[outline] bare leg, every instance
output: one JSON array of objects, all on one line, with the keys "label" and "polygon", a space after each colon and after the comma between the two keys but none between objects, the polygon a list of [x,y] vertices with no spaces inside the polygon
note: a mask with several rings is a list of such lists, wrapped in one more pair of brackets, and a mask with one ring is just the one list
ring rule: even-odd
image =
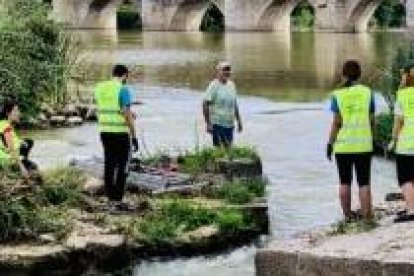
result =
[{"label": "bare leg", "polygon": [[414,187],[412,182],[407,182],[402,186],[402,190],[405,200],[408,213],[413,214],[414,214]]},{"label": "bare leg", "polygon": [[344,215],[346,219],[350,219],[352,217],[351,202],[351,185],[349,184],[341,183],[340,186],[339,190],[339,194],[342,210]]},{"label": "bare leg", "polygon": [[369,220],[367,219],[372,219],[373,216],[372,211],[372,200],[371,189],[370,185],[366,185],[359,188],[359,195],[362,213],[363,218]]}]

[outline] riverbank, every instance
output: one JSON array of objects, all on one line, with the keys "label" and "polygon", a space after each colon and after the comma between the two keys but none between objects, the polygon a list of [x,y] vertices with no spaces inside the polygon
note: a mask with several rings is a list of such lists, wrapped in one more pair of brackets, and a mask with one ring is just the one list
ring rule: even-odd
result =
[{"label": "riverbank", "polygon": [[229,150],[204,149],[199,152],[183,154],[174,161],[166,155],[155,156],[141,163],[136,160],[132,163],[128,180],[128,192],[124,200],[131,207],[129,211],[115,213],[107,210],[102,183],[96,175],[101,173],[101,163],[91,162],[94,166],[75,165],[43,174],[36,181],[20,179],[16,174],[2,172],[0,197],[4,202],[0,207],[0,273],[21,273],[30,275],[46,271],[52,275],[70,275],[83,273],[91,269],[110,271],[127,266],[130,261],[158,256],[176,257],[181,256],[193,256],[215,253],[252,242],[261,235],[268,233],[267,203],[264,199],[265,182],[261,177],[260,159],[252,150],[245,148],[236,148]]},{"label": "riverbank", "polygon": [[370,225],[356,224],[347,227],[340,223],[328,228],[316,230],[304,233],[293,239],[274,242],[265,249],[258,252],[256,256],[256,267],[258,276],[274,276],[281,275],[285,276],[312,275],[328,276],[335,275],[341,276],[360,275],[374,276],[381,275],[394,275],[405,276],[414,275],[414,234],[412,230],[414,223],[408,223],[394,224],[393,219],[395,213],[403,207],[403,201],[386,204],[376,210],[384,217]]}]

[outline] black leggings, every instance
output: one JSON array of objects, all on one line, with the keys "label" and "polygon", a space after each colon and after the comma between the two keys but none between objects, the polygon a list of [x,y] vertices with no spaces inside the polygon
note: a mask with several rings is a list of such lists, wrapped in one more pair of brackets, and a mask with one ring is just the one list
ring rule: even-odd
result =
[{"label": "black leggings", "polygon": [[130,157],[131,142],[128,134],[106,133],[101,133],[101,138],[103,146],[105,163],[104,168],[104,175],[105,189],[108,199],[119,201],[123,198],[125,191],[125,187],[127,175],[127,169]]},{"label": "black leggings", "polygon": [[358,154],[335,154],[337,164],[340,181],[341,184],[351,185],[353,176],[353,169],[355,168],[358,183],[359,187],[370,185],[372,155],[372,154],[373,153],[362,153]]}]

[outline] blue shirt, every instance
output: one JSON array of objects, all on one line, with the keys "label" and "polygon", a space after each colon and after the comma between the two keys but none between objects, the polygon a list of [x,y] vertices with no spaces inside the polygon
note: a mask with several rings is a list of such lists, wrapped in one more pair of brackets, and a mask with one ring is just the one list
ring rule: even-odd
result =
[{"label": "blue shirt", "polygon": [[119,96],[119,100],[121,109],[123,109],[131,106],[132,104],[132,99],[129,87],[125,85],[123,85],[120,92]]}]

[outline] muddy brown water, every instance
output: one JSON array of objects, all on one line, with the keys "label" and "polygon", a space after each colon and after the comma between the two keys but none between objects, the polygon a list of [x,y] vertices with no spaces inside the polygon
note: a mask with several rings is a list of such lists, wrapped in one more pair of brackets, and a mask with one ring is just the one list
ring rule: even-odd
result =
[{"label": "muddy brown water", "polygon": [[[212,69],[218,60],[228,59],[234,67],[234,79],[241,95],[240,104],[246,130],[235,138],[237,143],[252,145],[257,148],[263,160],[264,170],[270,181],[267,192],[271,225],[271,235],[265,239],[284,239],[310,228],[331,223],[341,216],[336,194],[337,178],[334,164],[325,160],[324,153],[330,116],[324,101],[339,79],[340,67],[345,58],[355,58],[361,60],[365,68],[364,81],[380,90],[380,77],[378,69],[388,64],[392,58],[398,45],[405,44],[409,39],[406,33],[334,34],[292,33],[233,33],[225,34],[136,32],[106,33],[88,31],[78,33],[86,45],[85,56],[88,62],[93,62],[91,76],[98,79],[105,78],[110,65],[119,62],[140,66],[141,75],[131,85],[135,91],[134,96],[145,104],[134,108],[138,115],[137,126],[143,154],[169,149],[176,151],[192,148],[198,145],[211,143],[205,132],[201,112],[202,92],[206,87],[212,75]],[[166,261],[155,260],[136,263],[132,270],[134,275],[169,276],[254,275],[254,255],[258,246],[251,245],[219,255]],[[96,124],[87,124],[77,128],[37,132],[33,134],[38,141],[34,151],[34,157],[44,168],[66,164],[71,158],[85,158],[102,155]],[[396,190],[395,172],[392,163],[376,158],[373,165],[373,189],[376,201],[381,201],[386,192]]]}]

